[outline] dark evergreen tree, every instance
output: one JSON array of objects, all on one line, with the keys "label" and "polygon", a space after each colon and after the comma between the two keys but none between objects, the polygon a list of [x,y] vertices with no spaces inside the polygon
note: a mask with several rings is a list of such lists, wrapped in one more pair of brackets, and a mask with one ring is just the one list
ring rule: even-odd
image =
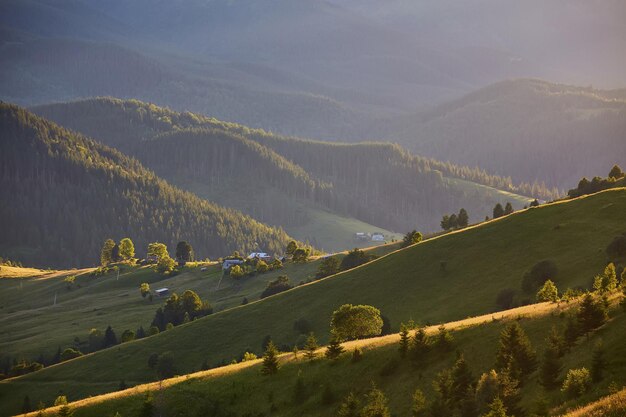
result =
[{"label": "dark evergreen tree", "polygon": [[451,388],[451,399],[456,408],[460,409],[463,401],[468,396],[468,392],[471,392],[473,397],[473,390],[472,385],[474,378],[463,355],[461,353],[451,370],[452,385]]},{"label": "dark evergreen tree", "polygon": [[579,330],[584,334],[585,334],[603,325],[608,320],[608,314],[607,310],[601,301],[597,301],[591,293],[586,293],[581,302],[577,314],[577,318]]},{"label": "dark evergreen tree", "polygon": [[264,353],[263,358],[262,364],[262,368],[261,372],[265,375],[269,375],[276,374],[279,368],[278,355],[278,350],[275,344],[270,340]]},{"label": "dark evergreen tree", "polygon": [[504,210],[501,204],[499,203],[497,203],[493,210],[493,218],[495,219],[503,216],[504,214]]},{"label": "dark evergreen tree", "polygon": [[469,222],[469,216],[467,212],[464,208],[461,208],[457,217],[457,223],[458,227],[463,228],[468,226]]},{"label": "dark evergreen tree", "polygon": [[400,330],[399,334],[400,338],[399,345],[399,350],[401,357],[405,357],[408,351],[410,342],[409,331],[407,326],[403,323],[400,326]]},{"label": "dark evergreen tree", "polygon": [[328,346],[325,352],[325,358],[335,361],[334,360],[338,359],[340,355],[344,352],[344,348],[342,346],[339,338],[335,336],[332,336]]},{"label": "dark evergreen tree", "polygon": [[431,345],[429,337],[426,334],[423,328],[417,328],[411,342],[410,349],[410,354],[412,359],[419,362],[423,361],[430,350],[431,349]]},{"label": "dark evergreen tree", "polygon": [[101,250],[100,255],[100,259],[101,265],[105,266],[112,262],[113,258],[112,251],[116,244],[115,243],[112,239],[107,239],[104,243]]},{"label": "dark evergreen tree", "polygon": [[145,395],[139,415],[141,417],[153,417],[154,415],[154,399],[152,393],[148,390]]},{"label": "dark evergreen tree", "polygon": [[624,173],[621,168],[617,165],[614,165],[610,172],[609,173],[608,178],[612,178],[617,179],[624,177],[625,174]]},{"label": "dark evergreen tree", "polygon": [[311,332],[307,338],[306,341],[304,348],[305,350],[304,356],[310,361],[313,360],[316,356],[316,351],[319,347],[317,340],[314,334],[314,333]]},{"label": "dark evergreen tree", "polygon": [[103,346],[105,348],[106,348],[117,345],[118,341],[115,333],[110,325],[109,325],[105,331]]},{"label": "dark evergreen tree", "polygon": [[595,344],[592,355],[591,375],[593,382],[600,382],[603,378],[603,374],[607,367],[606,352],[603,345],[602,341],[599,341]]},{"label": "dark evergreen tree", "polygon": [[366,402],[360,414],[361,417],[391,417],[391,415],[387,405],[388,401],[386,397],[382,391],[374,386],[366,395]]},{"label": "dark evergreen tree", "polygon": [[360,409],[360,403],[356,395],[351,392],[343,401],[338,410],[337,415],[339,417],[361,417]]},{"label": "dark evergreen tree", "polygon": [[573,315],[568,315],[566,326],[564,332],[564,336],[565,344],[568,350],[573,346],[580,335],[580,329],[578,323],[576,319]]},{"label": "dark evergreen tree", "polygon": [[509,202],[507,202],[504,209],[504,215],[508,215],[513,213],[514,211],[514,210],[511,203]]},{"label": "dark evergreen tree", "polygon": [[559,375],[562,368],[558,349],[553,346],[548,346],[544,352],[539,372],[541,385],[548,391],[552,390],[559,386]]},{"label": "dark evergreen tree", "polygon": [[536,367],[536,355],[532,347],[528,338],[518,322],[514,322],[509,325],[501,332],[498,350],[496,358],[496,369],[501,370],[509,369],[513,373],[520,373],[519,377],[523,377],[531,373]]},{"label": "dark evergreen tree", "polygon": [[454,345],[454,339],[450,332],[446,329],[445,325],[439,326],[435,344],[436,349],[440,352],[447,352],[452,350]]}]

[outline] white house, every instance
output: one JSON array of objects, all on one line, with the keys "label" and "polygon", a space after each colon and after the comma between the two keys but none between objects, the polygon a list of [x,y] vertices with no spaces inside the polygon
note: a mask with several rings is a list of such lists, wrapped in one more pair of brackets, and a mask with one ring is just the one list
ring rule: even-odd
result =
[{"label": "white house", "polygon": [[378,233],[373,233],[371,239],[372,241],[381,242],[385,240],[384,236],[382,233],[376,232]]},{"label": "white house", "polygon": [[163,297],[164,296],[169,295],[169,289],[165,287],[163,288],[162,288],[155,290],[155,294],[159,297]]},{"label": "white house", "polygon": [[224,260],[222,264],[222,269],[224,270],[228,270],[234,265],[240,265],[244,263],[244,261],[239,259],[226,259],[228,260]]},{"label": "white house", "polygon": [[252,252],[248,257],[248,259],[252,259],[257,258],[266,261],[270,260],[271,258],[267,253],[261,252]]}]

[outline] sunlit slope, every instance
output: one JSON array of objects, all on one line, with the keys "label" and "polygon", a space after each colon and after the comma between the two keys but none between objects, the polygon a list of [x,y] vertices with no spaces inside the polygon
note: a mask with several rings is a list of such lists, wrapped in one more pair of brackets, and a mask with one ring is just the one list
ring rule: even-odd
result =
[{"label": "sunlit slope", "polygon": [[[153,391],[159,412],[176,411],[182,416],[202,415],[219,404],[220,415],[248,415],[272,409],[272,416],[326,416],[334,414],[341,401],[350,391],[362,396],[374,383],[387,395],[392,416],[409,417],[412,393],[418,388],[424,392],[429,402],[433,401],[435,394],[431,383],[439,372],[452,366],[459,352],[463,353],[474,379],[494,368],[499,332],[513,321],[518,321],[530,338],[533,347],[540,355],[546,345],[546,337],[554,326],[561,330],[567,321],[566,316],[576,310],[577,302],[561,305],[544,303],[523,307],[446,324],[454,338],[454,350],[447,352],[430,352],[426,362],[416,365],[398,354],[398,334],[344,343],[347,353],[333,365],[323,358],[310,363],[300,353],[297,358],[291,353],[285,353],[280,358],[282,366],[277,374],[269,377],[260,374],[260,361],[246,362],[181,377],[79,402],[75,405],[77,417],[112,415],[123,410],[126,415],[139,415],[146,390]],[[565,410],[594,401],[608,392],[610,383],[619,386],[626,382],[626,364],[623,360],[626,314],[616,305],[609,322],[599,330],[579,340],[562,359],[561,379],[568,369],[591,366],[593,346],[602,339],[607,355],[608,365],[601,381],[594,383],[589,391],[578,399],[568,399],[557,389],[547,392],[539,385],[538,372],[529,375],[521,391],[520,406],[529,413],[536,408],[538,398],[543,397],[552,415],[559,415]],[[622,393],[593,406],[597,411],[594,415],[621,416],[619,400],[624,398]],[[351,352],[357,345],[364,351],[363,359],[356,363],[350,361]],[[436,325],[426,329],[427,334],[434,336],[437,332]],[[296,398],[296,385],[299,381],[303,387],[300,395]],[[575,416],[589,416],[587,407]],[[610,403],[615,414],[603,414],[608,408]],[[329,391],[333,395],[324,399],[324,393]],[[322,355],[325,349],[319,349],[318,355]]]},{"label": "sunlit slope", "polygon": [[[282,269],[236,280],[223,276],[221,268],[217,263],[190,263],[171,276],[158,273],[151,267],[119,265],[120,272],[119,276],[113,271],[103,275],[91,276],[92,270],[44,271],[30,268],[0,267],[0,360],[6,355],[12,358],[25,358],[32,362],[42,354],[49,360],[59,348],[63,349],[72,345],[76,337],[86,344],[92,328],[103,330],[110,324],[119,338],[125,329],[135,331],[141,326],[148,331],[156,310],[165,303],[165,298],[154,297],[152,301],[141,297],[139,287],[144,282],[149,284],[153,292],[159,288],[166,287],[180,295],[186,290],[191,290],[210,303],[216,312],[241,305],[244,299],[251,302],[258,299],[268,283],[281,275],[287,275],[293,285],[314,279],[321,259],[302,264],[286,263]],[[381,255],[398,248],[398,243],[369,249],[370,253]],[[69,276],[77,276],[70,290],[64,279]]]},{"label": "sunlit slope", "polygon": [[155,376],[145,364],[150,353],[171,351],[181,374],[197,370],[205,359],[211,366],[227,362],[248,349],[260,353],[263,338],[269,334],[281,346],[291,347],[299,336],[292,326],[295,320],[305,317],[322,341],[327,341],[330,314],[340,305],[346,303],[365,303],[378,307],[396,330],[401,321],[413,319],[421,323],[437,323],[494,311],[496,295],[504,288],[518,289],[524,273],[540,260],[552,259],[560,270],[555,280],[560,288],[581,286],[589,288],[593,276],[604,267],[606,260],[604,249],[616,234],[624,232],[623,214],[626,207],[626,189],[615,189],[575,200],[532,209],[470,229],[446,235],[391,254],[360,268],[254,303],[211,316],[147,339],[130,343],[38,372],[1,385],[3,391],[19,385],[42,397],[51,396],[61,388],[78,397],[114,390],[122,379],[131,384],[152,380]]}]

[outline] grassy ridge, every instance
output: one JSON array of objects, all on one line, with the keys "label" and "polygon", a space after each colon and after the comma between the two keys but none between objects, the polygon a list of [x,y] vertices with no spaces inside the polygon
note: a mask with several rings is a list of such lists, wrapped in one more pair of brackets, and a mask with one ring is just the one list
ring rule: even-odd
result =
[{"label": "grassy ridge", "polygon": [[277,296],[219,313],[150,338],[130,343],[71,361],[0,385],[0,394],[17,389],[28,391],[36,398],[50,398],[61,389],[78,398],[114,390],[122,378],[131,385],[155,378],[146,364],[149,353],[171,351],[180,372],[186,373],[198,369],[205,359],[212,365],[228,362],[247,349],[260,353],[262,339],[269,334],[280,345],[292,345],[299,338],[293,327],[294,320],[306,318],[322,341],[326,341],[330,316],[333,310],[343,303],[365,303],[378,307],[396,329],[401,321],[413,319],[421,323],[439,323],[495,310],[495,299],[499,291],[505,288],[519,288],[523,274],[542,259],[553,259],[560,271],[555,279],[560,288],[580,286],[589,287],[592,279],[605,265],[606,259],[603,250],[616,234],[623,232],[623,213],[626,208],[626,189],[615,189],[575,200],[528,210],[469,229],[439,237],[391,254],[364,266],[287,292]]},{"label": "grassy ridge", "polygon": [[[291,353],[281,356],[282,367],[277,375],[269,377],[261,375],[259,361],[234,365],[149,385],[99,398],[88,399],[77,404],[76,417],[115,415],[118,411],[127,416],[138,415],[146,391],[152,391],[157,399],[157,409],[160,413],[175,410],[182,416],[197,416],[207,413],[206,405],[217,406],[221,415],[256,415],[261,412],[277,416],[326,416],[334,413],[341,399],[351,392],[362,394],[368,390],[373,382],[386,393],[393,416],[410,416],[411,395],[417,387],[432,401],[434,394],[431,382],[438,372],[451,366],[455,360],[456,352],[431,353],[427,362],[418,367],[407,359],[400,359],[397,349],[398,335],[389,336],[344,343],[347,352],[359,345],[365,353],[362,362],[351,363],[347,353],[334,365],[321,358],[310,363],[300,354],[297,358]],[[535,305],[447,325],[453,331],[456,351],[464,353],[471,371],[476,379],[493,367],[499,333],[510,321],[517,320],[525,330],[538,353],[545,347],[545,338],[552,327],[562,328],[565,323],[565,316],[576,307],[576,302],[568,305]],[[621,341],[625,335],[626,314],[619,308],[614,310],[611,321],[589,337],[581,339],[563,359],[563,370],[590,365],[592,348],[598,340],[602,340],[606,349],[609,366],[602,381],[593,385],[592,389],[579,399],[569,400],[557,390],[546,393],[538,383],[538,373],[533,373],[523,386],[521,404],[527,411],[532,411],[541,395],[547,400],[553,415],[606,395],[610,383],[620,386],[626,382],[626,362],[620,359],[625,351]],[[301,399],[295,399],[295,386],[298,379],[304,384],[304,393]],[[327,404],[323,402],[322,393],[328,387],[335,398]],[[431,335],[437,332],[434,325],[426,331]],[[381,370],[391,369],[386,376]],[[615,409],[617,401],[613,398],[612,403]],[[397,366],[389,367],[395,360]]]}]

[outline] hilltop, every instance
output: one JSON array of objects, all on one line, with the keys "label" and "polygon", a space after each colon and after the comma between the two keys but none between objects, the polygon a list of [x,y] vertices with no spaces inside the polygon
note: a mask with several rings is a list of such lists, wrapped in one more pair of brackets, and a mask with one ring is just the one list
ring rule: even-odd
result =
[{"label": "hilltop", "polygon": [[[444,235],[392,253],[355,269],[300,287],[260,301],[221,312],[148,338],[89,355],[0,384],[0,391],[11,390],[22,394],[28,391],[33,398],[50,398],[62,387],[76,399],[113,390],[122,378],[131,385],[152,380],[153,374],[144,364],[151,352],[171,352],[179,371],[185,373],[197,370],[204,360],[213,366],[229,362],[247,350],[259,353],[264,338],[269,335],[279,345],[289,350],[300,336],[293,323],[304,318],[323,343],[328,340],[328,320],[333,310],[345,303],[375,305],[389,321],[391,331],[397,331],[400,322],[412,319],[422,324],[440,323],[495,311],[502,308],[497,300],[504,289],[513,293],[512,304],[529,302],[535,295],[522,292],[523,276],[542,260],[551,260],[559,270],[554,278],[559,288],[590,288],[594,276],[602,271],[607,261],[604,250],[616,235],[623,233],[622,214],[626,206],[626,188],[611,190],[572,200],[530,209],[474,227]],[[202,344],[197,343],[197,334],[211,335]],[[117,363],[115,368],[109,367],[108,363]]]},{"label": "hilltop", "polygon": [[[358,140],[370,129],[370,120],[407,114],[448,101],[503,79],[532,76],[584,85],[603,81],[603,88],[624,84],[623,24],[624,4],[614,0],[600,8],[580,1],[573,10],[565,0],[546,2],[535,0],[522,3],[487,0],[475,5],[451,2],[426,4],[395,0],[386,3],[384,9],[375,1],[331,1],[285,0],[160,2],[156,8],[151,1],[114,1],[76,0],[66,4],[51,0],[6,0],[0,6],[1,43],[0,98],[25,106],[97,95],[133,97],[181,110],[189,110],[281,133],[324,139]],[[580,34],[595,33],[591,39]]]},{"label": "hilltop", "polygon": [[[544,189],[513,185],[509,179],[492,176],[477,168],[473,169],[411,155],[399,146],[381,143],[340,144],[286,137],[192,113],[181,113],[139,101],[100,98],[36,107],[35,112],[62,125],[79,131],[131,155],[169,181],[220,204],[233,207],[273,225],[282,226],[289,234],[329,251],[342,250],[354,245],[353,232],[381,231],[391,238],[398,238],[387,231],[404,232],[417,228],[428,232],[438,230],[441,216],[465,208],[475,221],[488,215],[495,204],[510,201],[518,208],[528,204],[530,195],[555,198],[557,194]],[[334,222],[339,226],[335,228],[335,236],[324,236],[322,228]],[[350,226],[350,222],[340,218],[355,219],[366,224]]]},{"label": "hilltop", "polygon": [[544,182],[551,188],[566,189],[584,176],[606,175],[604,170],[614,164],[625,162],[621,159],[626,153],[626,142],[622,139],[626,128],[626,90],[608,90],[559,84],[533,79],[519,79],[500,82],[478,90],[460,98],[412,116],[395,119],[389,123],[387,137],[398,140],[410,150],[438,159],[444,158],[458,164],[481,167],[489,172],[512,178],[514,182]]},{"label": "hilltop", "polygon": [[282,253],[290,238],[283,230],[269,227],[239,212],[221,207],[172,186],[145,168],[137,161],[81,135],[71,132],[18,107],[0,103],[0,129],[6,137],[0,144],[0,182],[4,195],[3,200],[12,203],[0,205],[0,226],[4,232],[0,235],[0,251],[4,256],[37,266],[82,266],[97,263],[102,243],[108,238],[132,237],[141,256],[150,241],[163,241],[172,249],[179,240],[185,239],[192,242],[199,257],[219,257],[237,250],[252,251],[260,247],[271,253]]}]

